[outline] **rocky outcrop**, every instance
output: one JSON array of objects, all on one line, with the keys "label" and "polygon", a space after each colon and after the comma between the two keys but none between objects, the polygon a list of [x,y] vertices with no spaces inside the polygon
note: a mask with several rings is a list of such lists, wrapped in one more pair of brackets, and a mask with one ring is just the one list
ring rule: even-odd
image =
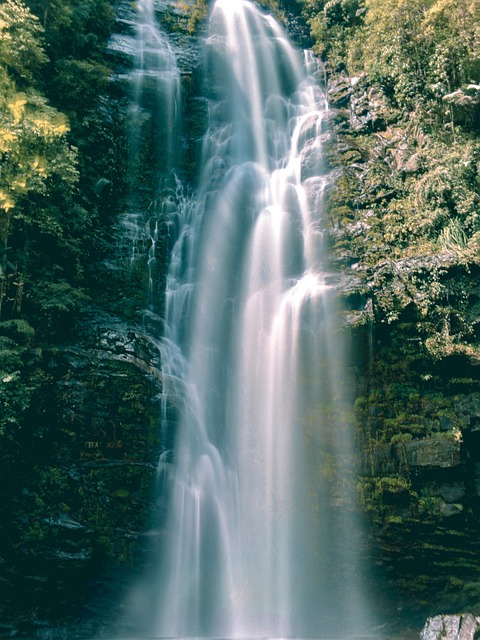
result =
[{"label": "rocky outcrop", "polygon": [[428,619],[420,634],[420,640],[475,640],[480,630],[480,618],[468,613],[456,615],[439,615]]},{"label": "rocky outcrop", "polygon": [[461,462],[460,449],[460,440],[441,434],[434,434],[429,438],[418,440],[414,440],[396,445],[395,450],[396,458],[400,461],[406,458],[406,463],[411,467],[435,469],[436,468],[450,468],[458,466]]}]

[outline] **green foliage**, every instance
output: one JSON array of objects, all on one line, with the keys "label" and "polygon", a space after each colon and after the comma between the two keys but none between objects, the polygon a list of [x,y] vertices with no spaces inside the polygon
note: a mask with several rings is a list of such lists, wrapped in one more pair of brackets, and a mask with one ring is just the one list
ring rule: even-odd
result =
[{"label": "green foliage", "polygon": [[[380,476],[375,478],[363,478],[357,485],[357,489],[364,508],[371,514],[374,519],[379,520],[385,524],[401,524],[410,518],[409,507],[416,503],[416,494],[412,489],[409,479],[402,477]],[[405,515],[399,514],[400,509]],[[403,511],[406,507],[407,511]]]},{"label": "green foliage", "polygon": [[165,10],[162,14],[161,23],[163,28],[168,32],[186,35],[193,35],[199,33],[205,23],[208,13],[208,0],[194,0],[194,2],[180,2],[174,10],[171,6],[167,6]]},{"label": "green foliage", "polygon": [[[140,466],[128,466],[121,463],[115,466],[79,469],[74,481],[67,470],[61,467],[35,468],[32,475],[36,485],[29,490],[29,505],[32,517],[29,526],[18,531],[18,545],[40,554],[45,552],[45,545],[65,545],[65,529],[61,530],[65,522],[75,529],[88,556],[93,556],[94,561],[105,565],[114,558],[124,563],[132,560],[133,543],[131,539],[119,535],[127,523],[130,531],[142,525],[145,515],[141,507],[145,508],[149,485],[153,480],[153,470]],[[137,496],[136,500],[128,499],[133,495]]]},{"label": "green foliage", "polygon": [[61,57],[71,57],[79,59],[87,57],[101,57],[104,49],[104,42],[110,33],[115,16],[112,4],[106,0],[65,0],[28,0],[27,4],[33,12],[40,18],[45,30],[45,40],[47,52],[51,60]]},{"label": "green foliage", "polygon": [[362,24],[364,9],[364,0],[321,0],[323,1],[306,3],[306,8],[312,35],[315,40],[314,52],[326,59],[333,68],[341,69],[345,66],[345,62],[348,52],[348,43],[353,39],[358,27]]},{"label": "green foliage", "polygon": [[[26,413],[30,406],[33,395],[39,384],[29,351],[34,338],[34,330],[25,320],[11,320],[0,322],[0,405],[2,409],[0,413],[0,445],[4,439],[12,443],[17,442],[23,425]],[[8,450],[4,450],[0,458],[0,462],[3,456],[8,456]]]},{"label": "green foliage", "polygon": [[[67,139],[69,128],[66,117],[47,103],[47,99],[30,86],[34,84],[33,74],[46,59],[40,37],[42,30],[37,20],[23,4],[11,0],[0,6],[0,26],[4,36],[0,50],[0,61],[4,64],[0,69],[0,159],[2,166],[0,177],[0,238],[2,250],[0,256],[0,318],[7,313],[17,314],[21,308],[25,282],[33,258],[26,251],[27,246],[38,244],[40,237],[45,234],[55,237],[57,243],[68,244],[68,216],[62,220],[54,204],[56,200],[71,200],[72,191],[77,183],[76,152]],[[23,46],[12,45],[13,39],[18,39]],[[16,82],[20,82],[23,90],[19,93]]]},{"label": "green foliage", "polygon": [[[118,211],[126,194],[125,165],[127,156],[124,124],[115,106],[111,110],[98,104],[107,90],[109,72],[102,57],[114,17],[113,7],[107,0],[28,2],[30,10],[18,0],[10,0],[0,5],[0,158],[2,165],[0,183],[0,318],[16,317],[22,313],[27,314],[31,323],[52,339],[58,327],[61,335],[83,308],[85,299],[85,275],[94,254],[100,259],[98,253],[101,224],[109,225],[112,213]],[[43,86],[48,99],[38,91]]]},{"label": "green foliage", "polygon": [[42,66],[48,61],[44,52],[41,38],[43,34],[43,30],[36,16],[31,13],[20,0],[4,0],[0,6],[0,58],[2,65],[17,82],[30,84],[38,82],[38,74]]},{"label": "green foliage", "polygon": [[27,345],[32,342],[36,331],[31,326],[26,320],[18,319],[13,319],[1,322],[0,323],[0,336],[5,336],[20,345]]},{"label": "green foliage", "polygon": [[402,445],[403,444],[412,440],[412,434],[410,433],[397,433],[392,436],[392,437],[390,441],[390,444],[394,446],[398,444]]},{"label": "green foliage", "polygon": [[[332,226],[343,230],[336,234],[335,249],[344,251],[347,256],[354,256],[344,267],[354,269],[363,286],[367,285],[375,319],[379,322],[395,323],[407,318],[418,323],[419,335],[435,359],[458,349],[475,357],[476,305],[475,274],[480,266],[479,173],[480,142],[472,133],[457,129],[454,136],[424,123],[421,110],[416,116],[387,127],[382,131],[346,136],[341,139],[342,148],[337,153],[331,152],[332,161],[344,166],[344,174],[329,190],[327,204]],[[351,160],[345,150],[351,147],[359,150],[363,161]]]},{"label": "green foliage", "polygon": [[[7,373],[0,371],[0,404],[2,407],[2,414],[0,420],[0,437],[15,440],[17,430],[21,428],[23,421],[23,416],[29,405],[31,394],[29,387],[23,383],[20,377],[19,372]],[[2,366],[10,370],[21,366],[22,364],[17,351],[0,350],[0,354],[2,358]]]},{"label": "green foliage", "polygon": [[[153,390],[147,376],[122,363],[102,377],[94,366],[86,383],[79,372],[86,362],[75,363],[75,371],[68,370],[69,344],[80,339],[75,326],[94,296],[96,303],[114,302],[119,310],[122,296],[115,291],[110,274],[99,279],[97,267],[110,247],[104,236],[111,233],[112,219],[123,205],[126,191],[127,145],[121,95],[112,88],[105,49],[114,19],[113,3],[103,0],[0,0],[0,483],[3,487],[0,508],[0,533],[4,563],[0,579],[9,591],[9,602],[0,607],[0,615],[17,615],[8,609],[11,602],[29,616],[58,589],[64,597],[86,581],[86,574],[99,574],[109,562],[130,562],[135,549],[133,530],[145,527],[158,450],[157,410],[149,411]],[[49,582],[40,592],[36,584],[29,590],[25,566],[33,577],[39,575],[48,562]],[[99,437],[96,428],[104,430],[99,455],[91,458],[85,443]],[[85,413],[85,397],[94,407],[92,416]],[[192,20],[199,27],[201,1]],[[125,286],[119,273],[118,289]]]},{"label": "green foliage", "polygon": [[61,335],[70,329],[75,318],[84,307],[84,305],[88,298],[83,290],[77,287],[74,287],[67,282],[61,280],[57,282],[42,281],[30,287],[27,300],[34,307],[36,319],[44,333],[47,335],[54,333]]},{"label": "green foliage", "polygon": [[73,59],[69,58],[57,61],[55,72],[55,93],[59,106],[68,112],[72,110],[72,106],[75,105],[75,117],[90,109],[95,102],[97,97],[105,91],[108,83],[108,68],[103,64],[95,60]]},{"label": "green foliage", "polygon": [[[22,195],[32,191],[46,193],[48,186],[48,179],[54,175],[60,176],[71,187],[78,177],[74,167],[75,157],[74,152],[68,144],[65,137],[68,127],[65,117],[48,105],[43,97],[33,92],[18,93],[12,81],[4,75],[0,72],[0,82],[3,86],[3,91],[0,95],[0,156],[2,160],[2,172],[0,180],[0,208],[8,214]],[[4,221],[2,239],[6,244],[6,230]]]},{"label": "green foliage", "polygon": [[[478,530],[467,533],[462,526],[474,520],[467,511],[478,499],[471,486],[463,514],[439,494],[437,483],[461,470],[427,469],[414,463],[416,446],[423,439],[465,440],[462,449],[467,457],[468,430],[451,392],[454,388],[465,394],[478,383],[479,344],[480,206],[480,110],[479,1],[466,0],[302,0],[303,12],[309,23],[316,53],[322,57],[332,84],[345,88],[341,101],[332,101],[329,161],[335,169],[327,191],[326,213],[334,259],[356,285],[357,312],[366,324],[356,330],[369,348],[359,378],[360,396],[355,404],[358,445],[368,453],[358,487],[363,503],[377,525],[373,531],[383,549],[386,568],[402,588],[426,607],[432,593],[442,593],[447,605],[453,590],[464,590],[457,602],[478,604],[478,570],[463,541],[452,541],[459,531],[475,545]],[[338,463],[312,453],[323,480],[334,481]],[[260,4],[276,11],[294,3],[265,1]],[[451,518],[453,532],[441,533],[441,523]],[[456,584],[446,585],[452,576],[462,576]]]},{"label": "green foliage", "polygon": [[208,7],[207,0],[195,0],[195,3],[190,7],[189,11],[189,15],[187,29],[188,33],[195,33],[199,27],[199,26],[203,24],[207,16],[208,12]]}]

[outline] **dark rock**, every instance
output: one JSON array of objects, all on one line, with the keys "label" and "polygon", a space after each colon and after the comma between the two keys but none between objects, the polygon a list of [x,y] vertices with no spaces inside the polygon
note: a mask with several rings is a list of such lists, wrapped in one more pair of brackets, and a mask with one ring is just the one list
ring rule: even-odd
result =
[{"label": "dark rock", "polygon": [[348,122],[350,115],[350,111],[346,108],[333,108],[329,110],[327,115],[329,123],[337,127],[342,124]]},{"label": "dark rock", "polygon": [[109,56],[114,63],[116,67],[131,67],[133,63],[133,60],[136,54],[135,38],[129,35],[121,34],[114,34],[110,40],[108,48],[108,52]]},{"label": "dark rock", "polygon": [[465,396],[460,396],[455,403],[455,408],[457,415],[460,419],[465,427],[470,429],[471,432],[480,431],[480,393],[473,393]]},{"label": "dark rock", "polygon": [[444,468],[448,468],[457,466],[461,463],[460,454],[460,441],[447,437],[442,434],[434,434],[432,437],[420,440],[413,440],[396,446],[396,454],[399,460],[406,454],[408,462],[411,467]]},{"label": "dark rock", "polygon": [[478,496],[480,496],[480,463],[476,463],[474,467],[474,483],[475,491]]},{"label": "dark rock", "polygon": [[149,337],[137,333],[126,327],[122,329],[106,329],[100,337],[99,346],[102,351],[106,352],[107,358],[130,363],[149,374],[154,375],[158,374],[159,364],[159,356],[157,348]]},{"label": "dark rock", "polygon": [[446,95],[442,98],[445,103],[460,107],[467,109],[473,108],[476,105],[480,104],[480,86],[471,84],[463,88]]},{"label": "dark rock", "polygon": [[443,431],[448,431],[452,429],[453,425],[451,421],[448,417],[441,415],[439,417],[439,421],[440,429]]},{"label": "dark rock", "polygon": [[73,561],[77,562],[80,561],[86,562],[91,560],[92,556],[92,551],[89,549],[82,549],[74,551],[69,551],[57,549],[55,550],[50,550],[50,552],[44,556],[47,559],[65,561]]},{"label": "dark rock", "polygon": [[406,162],[403,167],[403,170],[407,173],[416,173],[420,168],[420,157],[418,153],[414,153]]},{"label": "dark rock", "polygon": [[18,630],[15,624],[12,623],[0,622],[0,637],[3,638],[13,638],[17,636],[18,636]]},{"label": "dark rock", "polygon": [[465,495],[465,488],[463,484],[458,483],[456,484],[452,484],[442,485],[438,490],[438,494],[444,499],[446,503],[453,503],[457,502],[462,499]]},{"label": "dark rock", "polygon": [[43,521],[50,525],[72,530],[85,530],[86,528],[85,526],[65,514],[61,514],[58,518],[48,518]]},{"label": "dark rock", "polygon": [[364,473],[370,475],[382,475],[387,472],[390,471],[394,472],[395,464],[391,452],[391,446],[387,444],[378,444],[372,452],[372,459],[370,464],[365,463]]}]

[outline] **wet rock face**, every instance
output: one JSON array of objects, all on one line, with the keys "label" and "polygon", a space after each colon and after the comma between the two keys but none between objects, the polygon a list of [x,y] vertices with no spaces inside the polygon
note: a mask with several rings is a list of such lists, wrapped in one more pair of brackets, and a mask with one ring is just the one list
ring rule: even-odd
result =
[{"label": "wet rock face", "polygon": [[356,134],[363,134],[384,129],[388,110],[386,98],[380,87],[365,86],[364,77],[350,77],[345,74],[333,75],[328,84],[327,97],[330,105],[336,112],[337,125],[340,125],[340,130]]},{"label": "wet rock face", "polygon": [[332,78],[328,85],[328,93],[327,91],[329,105],[335,108],[340,108],[349,105],[353,92],[353,86],[352,79],[345,75],[339,75],[339,76]]},{"label": "wet rock face", "polygon": [[[43,351],[44,364],[50,379],[47,400],[34,404],[26,427],[34,436],[26,441],[15,474],[16,482],[7,505],[2,505],[2,539],[0,545],[0,613],[6,634],[48,637],[50,632],[60,633],[63,624],[81,618],[78,628],[53,637],[93,637],[91,630],[105,624],[105,618],[118,617],[117,600],[124,581],[130,581],[133,567],[140,569],[149,538],[146,532],[153,518],[162,518],[151,492],[161,449],[158,396],[161,392],[158,370],[158,354],[147,338],[118,319],[100,314],[96,320],[92,317],[84,328],[80,327],[76,344]],[[114,574],[117,589],[111,594],[109,586]],[[102,607],[94,604],[103,599]]]}]

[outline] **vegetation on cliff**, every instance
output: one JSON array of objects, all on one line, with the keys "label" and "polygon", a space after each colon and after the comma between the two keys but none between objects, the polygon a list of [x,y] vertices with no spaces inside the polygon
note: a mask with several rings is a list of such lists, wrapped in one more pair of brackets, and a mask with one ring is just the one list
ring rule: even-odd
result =
[{"label": "vegetation on cliff", "polygon": [[102,567],[131,559],[135,528],[141,528],[150,497],[157,432],[151,412],[156,385],[133,365],[92,354],[86,320],[82,331],[78,323],[89,309],[114,295],[98,268],[108,251],[108,229],[126,193],[124,117],[119,108],[119,98],[111,92],[105,53],[114,18],[113,4],[104,0],[29,2],[7,0],[0,2],[0,482],[2,489],[0,544],[2,596],[0,633],[31,632],[37,617],[67,615],[85,601],[94,579],[100,578]]},{"label": "vegetation on cliff", "polygon": [[480,145],[478,127],[480,120],[480,52],[479,43],[480,3],[463,0],[454,1],[392,0],[387,2],[342,0],[327,2],[303,2],[316,43],[315,50],[324,57],[333,76],[331,95],[336,138],[331,160],[345,169],[329,197],[329,213],[335,232],[335,248],[341,252],[345,266],[352,268],[363,283],[376,321],[390,323],[404,318],[417,323],[422,347],[438,358],[460,351],[478,360],[478,297],[474,281],[480,265],[479,171]]},{"label": "vegetation on cliff", "polygon": [[478,449],[480,337],[480,298],[477,280],[480,270],[480,3],[476,0],[301,0],[303,16],[310,26],[314,50],[323,60],[327,71],[332,135],[327,147],[333,174],[326,204],[334,265],[350,278],[346,291],[347,319],[364,350],[364,363],[358,366],[359,386],[356,410],[359,449],[363,454],[359,492],[374,524],[374,532],[382,550],[380,560],[398,589],[415,596],[416,606],[431,613],[465,608],[480,611],[480,575],[476,563],[479,503],[479,464]]}]

